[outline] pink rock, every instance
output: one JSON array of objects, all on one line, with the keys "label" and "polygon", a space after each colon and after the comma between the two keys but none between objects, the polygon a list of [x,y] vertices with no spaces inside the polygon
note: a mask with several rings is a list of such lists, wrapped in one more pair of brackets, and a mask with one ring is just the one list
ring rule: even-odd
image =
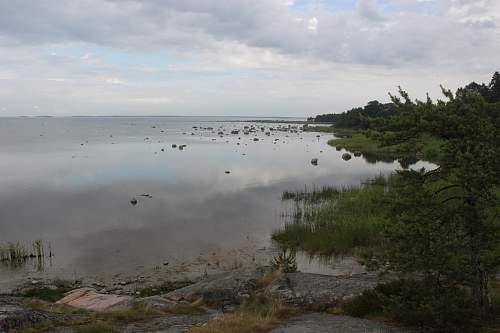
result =
[{"label": "pink rock", "polygon": [[83,309],[95,311],[101,311],[99,312],[110,310],[117,307],[123,307],[131,304],[133,298],[129,296],[116,295],[112,294],[101,294],[92,288],[81,288],[79,289],[73,290],[65,294],[65,297],[57,302],[59,304],[63,304]]}]

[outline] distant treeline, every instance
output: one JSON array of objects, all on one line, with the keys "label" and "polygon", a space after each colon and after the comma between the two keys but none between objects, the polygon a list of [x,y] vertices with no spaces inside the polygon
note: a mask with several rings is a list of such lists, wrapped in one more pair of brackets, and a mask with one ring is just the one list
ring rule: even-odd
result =
[{"label": "distant treeline", "polygon": [[[375,100],[368,102],[367,106],[354,108],[339,114],[328,114],[318,115],[314,117],[308,118],[308,121],[313,121],[319,123],[331,123],[340,128],[348,128],[365,129],[369,128],[370,120],[378,118],[389,118],[396,114],[396,106],[392,103],[383,104]],[[472,91],[478,93],[489,103],[500,103],[500,72],[495,72],[489,84],[480,84],[473,82],[457,90],[456,97],[462,97],[466,96],[468,92]],[[490,115],[495,123],[500,125],[500,116],[497,112],[498,108],[493,108]]]},{"label": "distant treeline", "polygon": [[318,115],[314,118],[308,118],[315,122],[328,123],[332,123],[341,128],[368,128],[368,118],[388,118],[394,115],[396,111],[394,104],[390,103],[383,104],[375,100],[376,101],[370,101],[366,106],[354,108],[340,114],[328,114]]}]

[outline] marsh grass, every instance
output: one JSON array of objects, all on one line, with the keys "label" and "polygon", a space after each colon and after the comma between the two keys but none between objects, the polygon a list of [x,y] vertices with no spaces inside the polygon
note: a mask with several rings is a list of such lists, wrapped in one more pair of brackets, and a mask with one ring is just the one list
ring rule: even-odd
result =
[{"label": "marsh grass", "polygon": [[371,159],[379,159],[383,160],[408,158],[410,156],[414,156],[418,152],[422,153],[424,159],[433,162],[437,162],[442,149],[443,142],[429,135],[425,134],[414,140],[413,145],[403,144],[385,146],[375,139],[369,136],[367,132],[359,131],[335,129],[334,131],[336,138],[329,140],[328,144],[332,146],[339,145],[350,151],[359,151],[366,155]]},{"label": "marsh grass", "polygon": [[328,256],[332,255],[353,254],[357,248],[374,246],[378,241],[385,214],[382,203],[388,187],[388,180],[383,176],[379,176],[374,179],[358,187],[330,188],[325,188],[310,197],[321,198],[317,200],[308,200],[309,194],[301,194],[297,196],[284,196],[285,200],[293,200],[290,210],[287,214],[282,215],[286,220],[283,228],[274,232],[271,238],[283,248],[300,249],[312,255],[323,255]]},{"label": "marsh grass", "polygon": [[[28,246],[20,242],[12,242],[0,243],[0,262],[1,262],[12,267],[19,267],[25,264],[30,260],[37,260],[37,268],[41,269],[44,265],[45,253],[45,245],[43,240],[35,240]],[[49,245],[49,257],[53,256],[50,244]]]}]

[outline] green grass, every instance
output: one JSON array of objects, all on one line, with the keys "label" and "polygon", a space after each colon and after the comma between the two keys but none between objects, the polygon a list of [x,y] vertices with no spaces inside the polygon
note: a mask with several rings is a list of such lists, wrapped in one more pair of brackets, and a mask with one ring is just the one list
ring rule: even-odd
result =
[{"label": "green grass", "polygon": [[382,203],[388,181],[381,175],[369,183],[359,187],[324,189],[330,194],[325,200],[317,202],[308,202],[304,200],[296,202],[288,216],[290,219],[283,228],[273,233],[272,239],[283,247],[303,250],[312,255],[328,255],[353,254],[357,248],[363,248],[375,245],[379,240],[379,235],[383,225],[385,212]]},{"label": "green grass", "polygon": [[335,135],[334,139],[329,140],[328,144],[332,146],[340,145],[347,150],[352,151],[360,151],[369,158],[376,159],[386,160],[404,158],[410,155],[414,156],[418,152],[422,153],[424,159],[433,162],[439,161],[439,156],[441,149],[442,141],[427,135],[423,135],[416,140],[414,148],[406,144],[402,144],[389,146],[384,146],[376,140],[366,135],[366,131],[358,129],[340,128],[336,128],[332,126],[309,126],[304,130],[310,132],[316,132],[331,133]]},{"label": "green grass", "polygon": [[48,288],[33,288],[35,289],[24,290],[20,295],[20,296],[29,298],[33,298],[38,299],[49,302],[56,302],[64,297],[65,293],[71,290],[70,288],[58,288],[54,289]]},{"label": "green grass", "polygon": [[318,132],[329,133],[333,133],[334,129],[334,127],[332,126],[308,126],[304,128],[303,131],[308,132]]},{"label": "green grass", "polygon": [[328,141],[328,145],[335,146],[339,145],[349,151],[359,151],[366,155],[376,158],[378,157],[381,159],[388,158],[397,159],[415,155],[418,152],[423,154],[423,159],[433,162],[437,162],[441,151],[442,141],[429,135],[423,135],[416,139],[414,147],[407,144],[401,144],[388,146],[384,146],[378,141],[366,135],[366,132],[358,130],[342,129],[334,129],[334,133],[337,137]]},{"label": "green grass", "polygon": [[80,327],[75,331],[78,333],[118,333],[119,331],[114,327],[108,324],[104,323],[92,323]]}]

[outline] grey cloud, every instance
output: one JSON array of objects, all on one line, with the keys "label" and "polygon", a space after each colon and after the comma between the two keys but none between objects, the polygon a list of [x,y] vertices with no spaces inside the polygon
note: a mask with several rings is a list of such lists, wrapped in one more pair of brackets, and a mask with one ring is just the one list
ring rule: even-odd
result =
[{"label": "grey cloud", "polygon": [[[357,11],[333,11],[319,6],[309,14],[293,12],[280,1],[259,0],[205,1],[188,0],[154,1],[143,2],[136,0],[98,0],[68,1],[42,0],[38,1],[20,0],[14,2],[3,0],[0,4],[0,40],[31,45],[55,43],[82,42],[128,50],[165,49],[177,52],[195,52],[199,50],[217,50],[221,42],[242,43],[251,47],[268,48],[287,54],[311,57],[333,62],[395,65],[407,63],[424,64],[433,64],[451,56],[458,62],[462,55],[451,54],[448,49],[454,49],[451,40],[461,40],[468,36],[483,40],[484,54],[489,54],[490,49],[499,50],[498,42],[494,38],[478,35],[477,25],[490,22],[478,16],[477,11],[481,10],[474,1],[451,1],[444,7],[459,9],[457,14],[464,15],[478,24],[465,24],[465,19],[454,20],[438,15],[426,15],[408,12],[383,13],[375,0],[360,0],[357,4]],[[313,34],[307,28],[307,20],[313,16],[319,20],[319,30]],[[472,18],[463,11],[477,15]],[[466,56],[471,56],[467,50],[463,50]]]},{"label": "grey cloud", "polygon": [[381,12],[376,1],[377,0],[359,0],[357,3],[357,9],[359,14],[364,17],[370,20],[375,21],[386,21],[387,19]]}]

